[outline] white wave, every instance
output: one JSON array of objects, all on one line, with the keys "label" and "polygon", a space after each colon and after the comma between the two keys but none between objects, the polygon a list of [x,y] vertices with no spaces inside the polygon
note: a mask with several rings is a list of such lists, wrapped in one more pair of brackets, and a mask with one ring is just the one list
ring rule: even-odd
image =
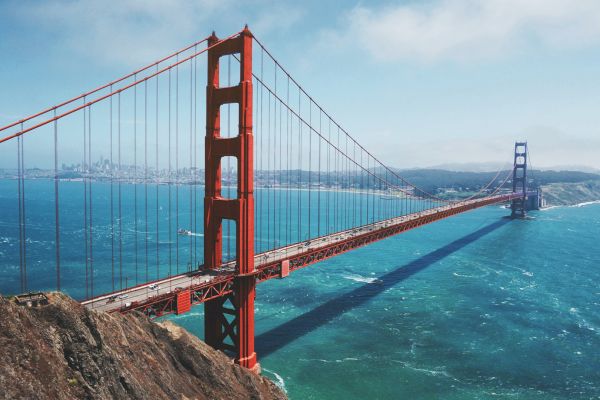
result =
[{"label": "white wave", "polygon": [[554,206],[550,206],[544,207],[539,209],[539,211],[547,211],[552,209],[564,207],[565,206],[560,206],[556,205]]},{"label": "white wave", "polygon": [[572,314],[577,318],[576,322],[579,328],[584,329],[600,334],[600,328],[587,321],[586,319],[581,316],[578,309],[574,307],[570,307],[569,312]]},{"label": "white wave", "polygon": [[419,344],[415,341],[411,341],[410,349],[410,353],[413,355],[416,355],[416,351],[417,347]]},{"label": "white wave", "polygon": [[462,274],[455,272],[453,272],[453,275],[458,277],[473,278],[482,278],[490,274],[486,271],[484,274],[480,275],[470,275]]},{"label": "white wave", "polygon": [[407,368],[415,371],[424,373],[431,376],[443,376],[449,378],[453,380],[458,381],[457,379],[445,371],[445,367],[438,368],[433,370],[422,368],[418,368],[407,362],[399,360],[390,360],[400,364]]},{"label": "white wave", "polygon": [[379,279],[372,277],[366,277],[356,274],[349,274],[351,275],[347,275],[343,276],[343,278],[357,282],[364,283],[372,284],[373,283],[379,283],[383,282]]},{"label": "white wave", "polygon": [[179,315],[175,315],[169,316],[169,318],[175,320],[182,319],[186,319],[196,317],[200,317],[204,316],[204,312],[189,312]]},{"label": "white wave", "polygon": [[589,201],[580,203],[570,206],[571,207],[583,207],[589,205],[596,204],[600,204],[600,200],[597,200],[593,201]]},{"label": "white wave", "polygon": [[526,271],[522,273],[523,275],[531,277],[534,275],[532,272]]},{"label": "white wave", "polygon": [[519,290],[523,291],[524,290],[534,288],[538,287],[537,286],[536,284],[531,284],[523,287],[519,287]]},{"label": "white wave", "polygon": [[261,368],[264,369],[262,370],[269,373],[275,376],[276,381],[274,383],[283,391],[287,394],[287,391],[285,386],[285,382],[283,378],[280,375],[273,371],[269,370],[265,368]]},{"label": "white wave", "polygon": [[347,358],[331,360],[323,359],[304,359],[302,358],[298,360],[300,361],[304,361],[306,362],[311,361],[315,361],[323,363],[342,363],[348,361],[359,361],[359,359],[358,358],[350,357],[345,357]]}]

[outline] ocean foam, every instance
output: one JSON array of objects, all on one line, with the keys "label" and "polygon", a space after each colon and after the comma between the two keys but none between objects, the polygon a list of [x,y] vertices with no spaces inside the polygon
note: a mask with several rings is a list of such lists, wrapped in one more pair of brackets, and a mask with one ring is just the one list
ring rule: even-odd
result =
[{"label": "ocean foam", "polygon": [[458,277],[473,278],[482,278],[490,274],[489,273],[488,271],[485,271],[485,273],[481,275],[474,275],[460,274],[456,272],[453,272],[453,275]]},{"label": "ocean foam", "polygon": [[372,284],[373,283],[379,283],[382,281],[378,279],[373,277],[366,277],[356,274],[351,274],[349,275],[344,275],[343,278],[357,282],[364,283]]},{"label": "ocean foam", "polygon": [[445,367],[441,367],[437,369],[432,370],[423,368],[418,368],[407,362],[399,360],[391,360],[391,361],[402,365],[405,367],[417,372],[421,372],[430,376],[443,376],[451,379],[456,381],[460,381],[445,371]]},{"label": "ocean foam", "polygon": [[600,204],[600,200],[596,200],[594,201],[589,201],[580,203],[570,206],[571,207],[582,207],[594,204]]},{"label": "ocean foam", "polygon": [[274,383],[285,393],[287,394],[287,391],[285,386],[285,382],[283,378],[277,373],[273,371],[269,370],[265,368],[262,368],[262,370],[273,375],[275,375],[274,376],[276,380]]}]

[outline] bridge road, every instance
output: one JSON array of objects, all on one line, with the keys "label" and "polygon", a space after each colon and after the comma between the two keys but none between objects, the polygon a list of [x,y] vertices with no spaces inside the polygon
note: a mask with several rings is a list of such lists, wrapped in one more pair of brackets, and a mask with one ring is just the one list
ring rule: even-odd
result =
[{"label": "bridge road", "polygon": [[[82,303],[87,308],[100,311],[116,311],[128,306],[134,302],[147,302],[154,297],[206,283],[219,278],[229,278],[235,276],[235,262],[224,263],[218,270],[210,271],[200,268],[198,272],[185,273],[125,289],[93,298]],[[255,266],[258,271],[264,264],[282,261],[299,254],[334,244],[356,236],[375,231],[433,214],[461,206],[477,203],[481,199],[475,199],[443,206],[381,221],[297,243],[265,252],[255,255]],[[154,285],[158,286],[154,289],[150,289]],[[497,197],[505,197],[501,195]]]}]

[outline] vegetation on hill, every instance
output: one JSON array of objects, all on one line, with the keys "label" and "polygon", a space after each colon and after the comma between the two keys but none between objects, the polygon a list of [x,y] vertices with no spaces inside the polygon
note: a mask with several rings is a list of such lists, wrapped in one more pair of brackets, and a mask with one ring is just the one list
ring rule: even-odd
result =
[{"label": "vegetation on hill", "polygon": [[573,205],[593,201],[600,201],[600,180],[593,180],[595,181],[590,181],[575,183],[553,183],[542,186],[543,197],[546,206]]}]

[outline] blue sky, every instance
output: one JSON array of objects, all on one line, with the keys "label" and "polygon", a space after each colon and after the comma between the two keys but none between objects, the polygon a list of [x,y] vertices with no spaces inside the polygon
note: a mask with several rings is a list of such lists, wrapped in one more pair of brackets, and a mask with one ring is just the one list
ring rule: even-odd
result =
[{"label": "blue sky", "polygon": [[0,88],[0,126],[99,85],[208,35],[213,29],[223,37],[239,30],[246,23],[316,100],[354,136],[388,165],[405,168],[469,162],[504,162],[510,159],[514,139],[528,139],[535,166],[583,165],[600,169],[600,2],[596,0],[524,0],[346,1],[248,1],[210,0],[190,1],[94,0],[0,1]]}]

